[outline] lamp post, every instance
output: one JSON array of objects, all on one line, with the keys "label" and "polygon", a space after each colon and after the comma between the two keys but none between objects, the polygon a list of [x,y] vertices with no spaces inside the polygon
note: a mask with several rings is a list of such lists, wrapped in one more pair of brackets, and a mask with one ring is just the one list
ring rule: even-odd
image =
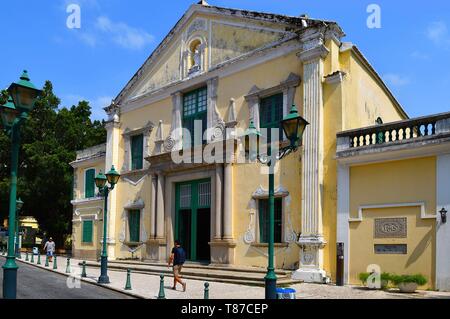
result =
[{"label": "lamp post", "polygon": [[[101,265],[101,273],[97,283],[106,284],[110,283],[109,278],[107,274],[107,261],[108,257],[107,252],[107,206],[108,196],[109,192],[113,190],[119,179],[120,175],[115,169],[113,165],[110,171],[105,176],[101,171],[95,178],[95,183],[99,191],[100,195],[104,197],[103,227],[103,240],[102,244]],[[107,181],[111,185],[107,186]]]},{"label": "lamp post", "polygon": [[14,233],[15,229],[17,190],[17,177],[20,136],[19,132],[21,124],[25,121],[29,113],[34,107],[36,100],[40,96],[42,91],[37,89],[30,81],[27,71],[24,71],[17,83],[12,83],[8,89],[9,99],[7,103],[0,107],[0,111],[4,129],[11,138],[12,147],[11,152],[11,176],[10,189],[9,212],[9,222],[8,253],[5,264],[2,267],[4,272],[3,281],[3,298],[8,299],[15,299],[17,286],[17,271],[18,267],[15,261]]},{"label": "lamp post", "polygon": [[15,244],[15,255],[17,259],[21,259],[21,257],[19,245],[19,240],[20,236],[19,231],[19,213],[23,206],[24,202],[19,198],[16,202],[16,223],[15,227],[16,231]]},{"label": "lamp post", "polygon": [[[269,223],[268,258],[268,263],[267,272],[265,278],[265,299],[276,299],[276,283],[277,279],[274,266],[274,221],[275,217],[274,208],[274,172],[275,162],[281,159],[291,153],[296,151],[301,143],[303,134],[306,127],[309,123],[299,115],[296,107],[294,104],[289,113],[281,122],[285,134],[289,141],[289,145],[281,148],[278,152],[272,152],[271,142],[269,140],[267,154],[259,154],[257,157],[258,161],[268,166],[269,170]],[[251,121],[250,123],[249,129],[244,134],[246,151],[250,152],[249,143],[251,138],[256,139],[257,145],[259,145],[259,139],[263,137]]]}]

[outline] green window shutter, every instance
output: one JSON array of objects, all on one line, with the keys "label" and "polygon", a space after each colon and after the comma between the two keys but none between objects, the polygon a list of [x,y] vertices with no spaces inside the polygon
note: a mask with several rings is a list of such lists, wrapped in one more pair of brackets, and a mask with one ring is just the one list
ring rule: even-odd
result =
[{"label": "green window shutter", "polygon": [[261,99],[260,104],[260,128],[267,128],[267,133],[268,141],[270,141],[271,133],[271,128],[279,128],[279,137],[281,141],[283,138],[283,132],[281,124],[281,120],[283,119],[283,94],[282,93],[274,95]]},{"label": "green window shutter", "polygon": [[203,139],[203,135],[207,128],[207,89],[208,88],[204,87],[187,93],[183,95],[183,128],[187,129],[190,133],[191,141],[191,146],[195,146],[194,131],[194,124],[196,120],[200,120],[202,123],[202,143],[206,143],[206,139]]},{"label": "green window shutter", "polygon": [[132,166],[132,170],[141,169],[143,168],[143,134],[139,134],[141,135],[132,136],[131,141],[131,148]]},{"label": "green window shutter", "polygon": [[[269,237],[269,199],[260,199],[259,202],[259,217],[260,239],[260,243],[268,243]],[[274,203],[274,243],[282,243],[282,198],[275,198]]]},{"label": "green window shutter", "polygon": [[268,241],[268,232],[267,234],[268,226],[268,200],[264,199],[260,199],[262,200],[259,200],[259,218],[260,238],[260,242],[263,243],[267,243]]},{"label": "green window shutter", "polygon": [[131,210],[130,209],[128,218],[129,226],[130,242],[139,242],[140,238],[140,211],[138,210]]},{"label": "green window shutter", "polygon": [[95,196],[95,169],[90,169],[85,172],[85,198],[91,198]]},{"label": "green window shutter", "polygon": [[87,221],[83,221],[82,228],[82,242],[85,243],[92,243],[93,241],[93,221],[91,220],[85,220]]}]

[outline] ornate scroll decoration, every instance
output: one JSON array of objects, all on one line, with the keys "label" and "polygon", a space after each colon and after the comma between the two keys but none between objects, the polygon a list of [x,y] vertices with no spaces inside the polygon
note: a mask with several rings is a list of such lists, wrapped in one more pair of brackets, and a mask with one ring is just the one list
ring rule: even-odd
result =
[{"label": "ornate scroll decoration", "polygon": [[176,141],[171,137],[173,136],[168,136],[164,141],[163,146],[165,151],[167,152],[171,152],[173,149],[176,143]]},{"label": "ornate scroll decoration", "polygon": [[214,127],[212,129],[211,135],[211,139],[212,141],[216,140],[220,140],[223,139],[225,130],[225,124],[223,121],[219,120],[218,120]]},{"label": "ornate scroll decoration", "polygon": [[256,201],[255,199],[251,199],[248,206],[250,210],[250,214],[249,212],[250,217],[249,224],[247,230],[244,235],[244,241],[246,244],[250,244],[254,242],[255,241],[254,228],[254,218],[256,207]]},{"label": "ornate scroll decoration", "polygon": [[121,218],[122,221],[121,230],[119,234],[119,243],[120,241],[123,245],[126,239],[126,231],[127,215],[127,211],[125,210],[123,210]]},{"label": "ornate scroll decoration", "polygon": [[[252,195],[252,197],[257,199],[260,198],[266,198],[269,196],[269,192],[260,185],[254,192]],[[289,195],[289,192],[284,186],[280,185],[274,191],[274,195],[277,196],[285,197]]]},{"label": "ornate scroll decoration", "polygon": [[291,219],[291,208],[290,210],[291,202],[291,197],[292,196],[288,195],[285,200],[285,209],[286,217],[285,238],[285,242],[291,243],[296,242],[297,236],[297,235],[294,230],[293,227]]}]

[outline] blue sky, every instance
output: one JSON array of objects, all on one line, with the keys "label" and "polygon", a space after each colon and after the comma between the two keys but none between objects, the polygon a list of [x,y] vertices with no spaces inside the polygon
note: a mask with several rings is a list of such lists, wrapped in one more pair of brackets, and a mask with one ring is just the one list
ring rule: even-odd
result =
[{"label": "blue sky", "polygon": [[[37,1],[20,0],[3,2],[0,23],[2,35],[0,86],[6,87],[10,82],[17,79],[23,68],[28,69],[33,82],[41,87],[47,78],[53,82],[55,92],[62,100],[62,106],[69,106],[84,98],[93,104],[93,117],[97,119],[105,117],[102,107],[107,105],[117,94],[187,9],[194,1],[183,0],[161,1],[135,0],[44,0]],[[353,42],[358,46],[378,72],[385,80],[407,112],[412,117],[449,111],[450,107],[449,93],[450,89],[450,2],[443,0],[415,1],[395,0],[340,0],[209,0],[210,4],[220,6],[270,12],[296,16],[306,12],[310,17],[337,21],[348,35],[343,40]],[[81,29],[69,29],[66,25],[67,16],[66,7],[72,3],[78,3],[81,8]],[[368,29],[366,22],[369,15],[366,11],[368,5],[374,3],[381,7],[381,29]]]}]

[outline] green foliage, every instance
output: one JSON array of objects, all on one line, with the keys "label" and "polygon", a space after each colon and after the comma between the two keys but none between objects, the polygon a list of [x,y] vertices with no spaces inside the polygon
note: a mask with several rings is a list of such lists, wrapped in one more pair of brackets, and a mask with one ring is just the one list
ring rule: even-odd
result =
[{"label": "green foliage", "polygon": [[6,104],[9,95],[7,90],[1,90],[0,93],[0,105]]},{"label": "green foliage", "polygon": [[[365,272],[359,274],[359,280],[364,284],[366,284],[367,281],[369,276],[371,275],[371,273]],[[391,281],[391,274],[386,272],[383,272],[380,277],[381,281],[383,281],[387,282]]]},{"label": "green foliage", "polygon": [[[76,159],[76,151],[106,142],[106,132],[104,128],[104,122],[90,120],[91,110],[88,102],[82,101],[68,108],[59,108],[60,100],[53,92],[52,82],[48,81],[44,85],[42,97],[36,102],[35,108],[21,127],[21,148],[19,161],[18,197],[22,198],[24,205],[21,214],[34,216],[38,220],[40,227],[47,236],[52,236],[59,247],[63,247],[65,238],[71,231],[72,208],[70,202],[73,192],[73,170],[69,164]],[[9,197],[10,151],[11,146],[9,137],[4,132],[0,130],[0,185],[0,219],[7,218]]]},{"label": "green foliage", "polygon": [[424,285],[428,282],[426,277],[421,274],[416,274],[414,275],[393,275],[391,276],[391,280],[395,285],[399,285],[401,283],[415,283],[420,286]]},{"label": "green foliage", "polygon": [[370,275],[370,273],[366,272],[362,272],[364,273],[360,273],[359,276],[359,280],[364,284],[366,284],[367,280]]}]

